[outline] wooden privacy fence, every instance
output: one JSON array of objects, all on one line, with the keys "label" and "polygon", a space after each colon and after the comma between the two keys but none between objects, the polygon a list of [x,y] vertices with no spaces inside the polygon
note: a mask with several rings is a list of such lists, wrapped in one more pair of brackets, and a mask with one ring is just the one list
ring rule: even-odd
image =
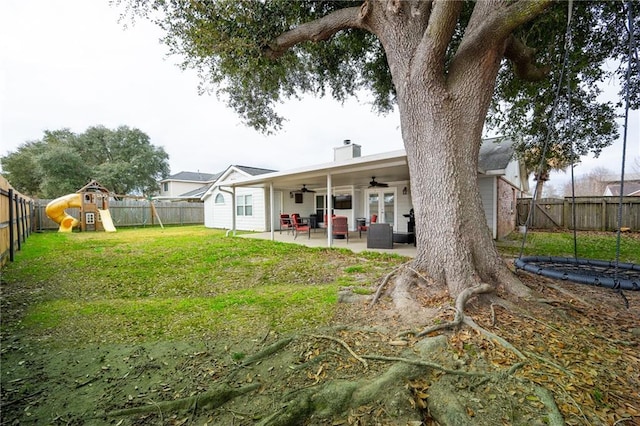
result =
[{"label": "wooden privacy fence", "polygon": [[[618,226],[618,208],[620,204],[620,197],[576,197],[575,204],[576,230],[615,231]],[[543,199],[536,201],[529,227],[533,229],[573,229],[573,201],[570,196],[563,199]],[[640,231],[640,197],[623,197],[622,206],[622,215],[621,228],[629,228],[633,231]],[[531,207],[532,199],[518,199],[518,216],[517,221],[519,226],[525,225]]]},{"label": "wooden privacy fence", "polygon": [[33,222],[34,204],[33,200],[15,191],[4,177],[0,176],[0,267],[4,266],[8,261],[13,261],[16,251],[21,250],[22,244],[26,242],[26,238],[31,234]]},{"label": "wooden privacy fence", "polygon": [[[134,200],[127,199],[118,201],[109,200],[109,210],[115,227],[167,225],[181,225],[204,224],[204,207],[203,203],[183,202],[153,202],[153,206],[148,200]],[[36,224],[37,230],[51,230],[58,229],[58,225],[46,216],[45,209],[50,200],[37,200],[35,210]],[[70,208],[65,211],[74,217],[79,218],[79,208]]]}]

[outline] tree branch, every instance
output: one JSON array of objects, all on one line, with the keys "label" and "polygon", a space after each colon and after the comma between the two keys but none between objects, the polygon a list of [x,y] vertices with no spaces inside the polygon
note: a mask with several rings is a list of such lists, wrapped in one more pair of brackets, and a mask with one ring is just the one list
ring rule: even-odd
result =
[{"label": "tree branch", "polygon": [[513,63],[515,74],[521,79],[529,81],[538,81],[546,78],[551,69],[549,65],[540,67],[535,64],[535,56],[536,50],[527,46],[520,40],[511,34],[507,40],[504,56]]},{"label": "tree branch", "polygon": [[317,42],[327,40],[340,30],[351,28],[357,28],[366,29],[363,23],[363,19],[368,12],[368,5],[366,1],[361,7],[354,7],[341,9],[333,12],[317,20],[302,24],[291,30],[284,33],[279,36],[268,45],[263,48],[263,53],[271,59],[275,59],[281,56],[290,48],[305,41],[310,41]]},{"label": "tree branch", "polygon": [[427,29],[423,35],[416,53],[417,60],[416,64],[422,68],[426,62],[437,66],[429,68],[434,72],[434,76],[443,74],[444,61],[444,57],[456,27],[459,15],[462,9],[462,2],[458,1],[440,1],[429,5],[431,8],[428,20]]}]

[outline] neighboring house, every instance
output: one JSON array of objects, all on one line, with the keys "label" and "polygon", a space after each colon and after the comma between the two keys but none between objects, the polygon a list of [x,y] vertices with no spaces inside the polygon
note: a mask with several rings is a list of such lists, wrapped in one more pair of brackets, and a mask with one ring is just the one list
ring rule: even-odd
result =
[{"label": "neighboring house", "polygon": [[196,172],[190,172],[182,171],[167,178],[160,181],[160,193],[153,198],[158,200],[179,201],[201,201],[202,196],[211,185],[221,174],[212,174]]},{"label": "neighboring house", "polygon": [[201,198],[204,203],[205,226],[210,228],[256,230],[266,230],[265,215],[265,194],[262,188],[239,188],[233,191],[227,186],[239,180],[275,172],[274,170],[236,165],[232,165],[219,174],[214,184],[210,185]]},{"label": "neighboring house", "polygon": [[[625,175],[624,187],[624,196],[640,196],[640,174],[633,174],[629,175]],[[603,196],[620,196],[621,181],[619,176],[615,177],[611,177],[606,180],[607,184]]]},{"label": "neighboring house", "polygon": [[[311,218],[322,226],[330,201],[333,214],[347,216],[350,229],[355,230],[356,218],[369,218],[375,214],[379,222],[391,224],[395,232],[407,232],[409,225],[407,218],[412,207],[410,182],[406,154],[403,150],[361,157],[361,146],[345,141],[343,145],[334,149],[334,162],[280,172],[264,173],[250,177],[242,177],[238,174],[233,174],[238,179],[220,178],[203,197],[205,204],[205,226],[219,228],[256,231],[266,231],[279,230],[279,213],[298,213],[302,216]],[[515,216],[516,199],[529,190],[527,177],[515,156],[512,140],[506,138],[494,138],[483,141],[479,159],[479,184],[488,224],[495,238],[501,238],[516,228]],[[238,205],[229,205],[229,201],[234,200],[233,194]],[[246,195],[250,196],[251,204],[247,204]],[[251,214],[246,213],[249,205]]]}]

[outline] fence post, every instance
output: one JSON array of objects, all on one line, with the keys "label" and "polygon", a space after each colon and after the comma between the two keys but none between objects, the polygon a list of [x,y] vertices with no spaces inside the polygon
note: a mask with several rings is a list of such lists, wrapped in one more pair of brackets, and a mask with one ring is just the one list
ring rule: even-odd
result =
[{"label": "fence post", "polygon": [[13,223],[14,221],[13,200],[14,196],[14,192],[12,188],[9,188],[8,193],[9,203],[8,201],[9,211],[9,258],[11,262],[13,262],[15,253],[14,244],[14,238],[15,236]]},{"label": "fence post", "polygon": [[35,224],[35,202],[32,200],[29,201],[30,213],[30,234],[36,231]]},{"label": "fence post", "polygon": [[561,225],[566,228],[571,229],[571,225],[575,226],[576,224],[572,223],[572,219],[571,208],[573,206],[572,204],[570,208],[570,205],[568,200],[566,196],[563,201],[563,210],[562,219],[563,223]]},{"label": "fence post", "polygon": [[20,197],[19,201],[20,207],[20,213],[21,217],[20,224],[22,228],[22,241],[26,243],[27,233],[27,226],[26,219],[27,221],[26,208],[26,200]]},{"label": "fence post", "polygon": [[14,200],[12,200],[15,210],[15,220],[16,234],[17,247],[18,251],[22,250],[21,235],[20,210],[20,206],[18,193],[14,195]]},{"label": "fence post", "polygon": [[607,200],[603,198],[601,204],[601,231],[606,231],[607,229],[607,215],[608,205]]}]

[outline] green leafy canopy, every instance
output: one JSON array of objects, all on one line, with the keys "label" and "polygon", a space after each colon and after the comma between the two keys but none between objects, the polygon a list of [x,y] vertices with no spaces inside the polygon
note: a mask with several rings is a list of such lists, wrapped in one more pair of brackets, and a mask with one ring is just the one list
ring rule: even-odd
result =
[{"label": "green leafy canopy", "polygon": [[[302,24],[314,21],[342,8],[362,6],[360,1],[221,0],[215,1],[165,0],[115,0],[116,5],[126,5],[125,14],[141,16],[158,24],[165,32],[164,40],[171,52],[184,58],[182,66],[197,69],[202,79],[201,90],[214,90],[251,126],[266,133],[282,127],[282,119],[275,110],[276,104],[306,92],[322,96],[328,93],[339,101],[365,90],[373,94],[375,108],[382,113],[392,110],[396,101],[396,93],[389,71],[384,50],[378,39],[366,31],[353,28],[337,32],[327,41],[299,43],[274,58],[263,54],[276,38]],[[564,147],[559,152],[566,156],[565,141],[574,140],[577,154],[597,153],[618,136],[614,120],[615,104],[598,100],[599,83],[624,74],[623,68],[606,71],[605,63],[626,63],[628,41],[625,2],[580,1],[573,3],[573,43],[571,47],[569,76],[572,89],[572,112],[575,122],[571,135],[566,132],[567,109],[565,101],[555,127],[554,140]],[[540,143],[547,132],[549,110],[555,98],[555,84],[560,69],[567,18],[567,2],[559,1],[537,19],[520,28],[515,35],[528,46],[537,49],[539,63],[551,65],[550,77],[536,83],[524,83],[516,78],[506,60],[498,77],[494,104],[487,122],[488,127],[521,140],[523,151]],[[466,2],[448,52],[453,53],[463,35],[475,2]],[[638,63],[631,81],[634,106],[638,106]],[[639,2],[630,2],[636,11],[635,29],[637,33],[640,8]],[[566,99],[566,91],[560,95]]]},{"label": "green leafy canopy", "polygon": [[84,133],[76,134],[67,129],[52,131],[45,131],[42,140],[24,143],[14,152],[8,154],[0,159],[4,173],[16,189],[24,193],[44,198],[53,198],[76,191],[92,179],[97,180],[116,194],[149,194],[157,190],[157,181],[169,175],[168,154],[160,147],[153,146],[146,134],[139,130],[123,126],[113,130],[100,126],[95,126],[87,129]]}]

